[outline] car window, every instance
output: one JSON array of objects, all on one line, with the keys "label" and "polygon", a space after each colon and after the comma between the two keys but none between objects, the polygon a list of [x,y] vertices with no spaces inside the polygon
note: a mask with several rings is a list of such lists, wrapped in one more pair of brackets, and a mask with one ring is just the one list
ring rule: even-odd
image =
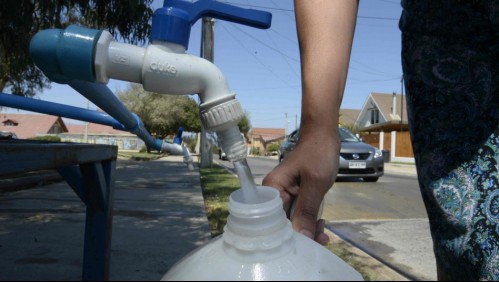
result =
[{"label": "car window", "polygon": [[288,140],[291,142],[297,142],[298,140],[299,134],[299,130],[297,130],[293,131],[290,135],[289,133]]},{"label": "car window", "polygon": [[1,131],[0,134],[0,139],[17,139],[17,135],[14,133],[13,132]]},{"label": "car window", "polygon": [[[340,138],[341,138],[341,142],[362,142],[361,140],[347,129],[343,128],[339,128]],[[299,131],[298,129],[289,134],[287,140],[291,142],[297,142],[299,137]]]},{"label": "car window", "polygon": [[362,142],[357,137],[348,130],[343,128],[339,128],[340,138],[341,138],[341,142]]},{"label": "car window", "polygon": [[[340,127],[339,130],[340,134],[341,142],[362,142],[360,139],[347,129],[343,128]],[[300,131],[297,129],[289,134],[288,137],[288,141],[296,143],[298,140],[299,135]]]}]

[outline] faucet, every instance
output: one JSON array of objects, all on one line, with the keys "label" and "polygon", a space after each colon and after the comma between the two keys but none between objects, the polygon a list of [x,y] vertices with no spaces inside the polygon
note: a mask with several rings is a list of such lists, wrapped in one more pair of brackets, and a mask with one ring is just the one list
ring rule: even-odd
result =
[{"label": "faucet", "polygon": [[237,126],[244,114],[241,105],[230,90],[222,72],[212,63],[207,60],[186,53],[189,41],[191,26],[202,17],[212,17],[263,29],[270,27],[271,14],[267,12],[242,8],[211,0],[200,0],[192,3],[182,0],[165,0],[163,7],[155,11],[152,21],[151,45],[143,47],[117,42],[108,31],[90,29],[74,25],[70,26],[63,30],[57,29],[44,30],[36,34],[31,41],[30,50],[35,63],[52,81],[68,84],[111,115],[121,122],[115,115],[122,115],[126,110],[116,106],[115,96],[105,93],[105,97],[99,95],[105,92],[94,85],[106,85],[110,78],[143,84],[144,90],[163,94],[182,95],[198,94],[201,100],[200,109],[201,120],[206,130],[216,132],[221,141],[221,145],[229,160],[234,161],[244,160],[247,154],[243,138]]}]

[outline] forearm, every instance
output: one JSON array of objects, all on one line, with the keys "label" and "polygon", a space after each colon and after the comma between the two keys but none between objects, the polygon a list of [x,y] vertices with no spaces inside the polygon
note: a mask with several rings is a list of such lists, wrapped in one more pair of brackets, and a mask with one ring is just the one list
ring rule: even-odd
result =
[{"label": "forearm", "polygon": [[295,9],[302,70],[302,126],[300,132],[301,137],[319,134],[333,136],[337,136],[337,130],[339,119],[339,113],[347,76],[358,7],[358,0],[295,0]]}]

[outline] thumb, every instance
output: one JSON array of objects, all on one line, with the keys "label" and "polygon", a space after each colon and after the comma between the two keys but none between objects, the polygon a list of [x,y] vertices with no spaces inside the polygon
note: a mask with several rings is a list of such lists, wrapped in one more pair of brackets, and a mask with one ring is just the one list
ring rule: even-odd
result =
[{"label": "thumb", "polygon": [[304,194],[305,187],[301,188],[298,196],[292,204],[290,217],[292,221],[293,227],[295,230],[310,238],[314,240],[315,237],[317,220],[319,219],[322,214],[322,195],[317,192],[313,193],[310,191]]}]

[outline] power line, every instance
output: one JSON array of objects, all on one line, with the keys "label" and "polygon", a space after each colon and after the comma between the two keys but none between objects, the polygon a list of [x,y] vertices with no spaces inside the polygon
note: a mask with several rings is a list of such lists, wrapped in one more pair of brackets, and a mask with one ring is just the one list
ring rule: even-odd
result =
[{"label": "power line", "polygon": [[[230,36],[237,42],[248,52],[264,67],[270,72],[277,78],[283,82],[284,84],[288,85],[288,83],[280,77],[271,69],[260,60],[254,53],[247,49],[247,46],[246,46],[235,36],[226,28],[224,24],[220,25],[225,29]],[[239,30],[242,31],[237,26],[233,26],[235,27]]]},{"label": "power line", "polygon": [[301,90],[301,85],[299,84],[295,85],[278,86],[268,87],[260,87],[242,88],[234,88],[234,90],[243,91],[255,91],[268,90],[285,89],[300,88]]},{"label": "power line", "polygon": [[231,26],[235,28],[241,32],[245,34],[252,39],[258,42],[264,46],[293,61],[298,62],[299,62],[299,59],[294,58],[284,53],[280,50],[271,46],[254,36],[240,28],[237,24],[231,24]]},{"label": "power line", "polygon": [[[366,73],[378,75],[387,75],[392,77],[396,75],[388,73],[379,70],[370,66],[360,62],[352,58],[350,58],[350,60],[351,62],[359,65],[369,70],[370,70],[370,72],[366,70],[359,70]],[[351,63],[350,66],[351,67],[354,69],[356,69]]]},{"label": "power line", "polygon": [[[274,46],[272,46],[242,29],[238,25],[232,24],[230,25],[235,28],[239,31],[245,34],[253,40],[259,43],[282,56],[288,66],[290,67],[289,63],[286,59],[299,63],[300,62],[299,58],[292,57],[282,52],[280,48],[277,47],[275,41],[271,40]],[[376,69],[372,67],[365,64],[359,62],[351,58],[351,62],[359,65],[366,69],[366,71],[351,65],[352,69],[356,69],[365,73],[376,75],[387,75],[391,77],[395,76],[394,74],[390,74]],[[295,13],[293,9],[287,9],[281,8],[273,1],[271,2],[275,7],[262,6],[250,4],[232,3],[226,0],[226,3],[230,4],[246,6],[252,8],[261,8],[273,10],[277,10],[283,12],[291,12]],[[270,29],[270,32],[273,32],[281,37],[285,39],[293,44],[298,45],[297,39],[293,40],[283,35],[274,29]],[[360,18],[376,19],[385,20],[391,19],[392,20],[399,20],[394,18],[372,17],[364,17],[360,16]],[[292,69],[293,73],[298,76],[293,67]],[[283,13],[287,15],[289,13]],[[391,78],[387,79],[391,81]],[[244,46],[241,42],[240,44]],[[267,69],[269,67],[265,66]],[[236,36],[230,35],[234,37]],[[269,38],[271,38],[269,34]],[[296,55],[298,56],[298,52]]]},{"label": "power line", "polygon": [[[228,1],[225,1],[225,3],[234,5],[239,6],[246,6],[246,7],[262,9],[267,10],[274,10],[284,12],[290,12],[294,13],[294,9],[289,9],[277,7],[272,7],[257,5],[236,3]],[[359,16],[359,15],[356,17],[363,19],[382,20],[389,20],[398,21],[399,19],[400,18],[381,17],[363,16]],[[385,1],[391,3],[393,4],[393,2]]]},{"label": "power line", "polygon": [[364,16],[357,16],[357,18],[365,19],[378,20],[386,20],[395,21],[399,21],[399,18],[395,18],[381,17]]},{"label": "power line", "polygon": [[[280,52],[282,58],[285,62],[289,68],[295,76],[295,77],[299,79],[300,77],[300,75],[296,72],[295,68],[291,65],[287,59],[283,54],[284,53]],[[267,35],[269,40],[273,43],[273,45],[277,47],[277,45],[272,37],[267,31],[266,33]]]},{"label": "power line", "polygon": [[400,76],[392,78],[380,79],[371,79],[373,80],[368,79],[364,79],[352,78],[349,74],[348,79],[349,80],[360,82],[380,82],[396,80],[400,80]]}]

